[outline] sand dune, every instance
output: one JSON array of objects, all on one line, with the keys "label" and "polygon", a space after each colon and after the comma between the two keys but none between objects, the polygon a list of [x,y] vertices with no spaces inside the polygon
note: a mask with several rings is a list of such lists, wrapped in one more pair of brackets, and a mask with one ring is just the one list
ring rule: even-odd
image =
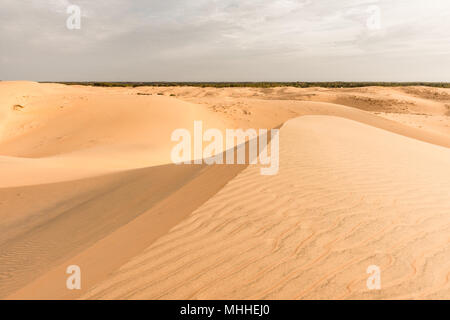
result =
[{"label": "sand dune", "polygon": [[[449,298],[450,244],[449,196],[450,132],[447,106],[450,102],[448,90],[417,87],[394,88],[326,89],[322,88],[226,89],[177,87],[101,88],[25,82],[0,82],[0,277],[0,298],[50,299],[59,298],[215,299],[390,298]],[[282,124],[280,143],[280,173],[274,176],[260,176],[258,166],[234,165],[172,165],[170,133],[177,128],[192,129],[194,120],[202,120],[207,128],[272,128]],[[65,268],[72,264],[80,265],[83,271],[83,290],[68,291],[65,287]],[[368,291],[366,287],[366,268],[373,264],[381,267],[383,286],[382,291]]]},{"label": "sand dune", "polygon": [[[155,299],[248,299],[351,298],[449,297],[450,291],[449,275],[450,233],[449,199],[450,173],[447,168],[450,158],[450,150],[420,142],[351,121],[332,117],[306,116],[288,122],[281,130],[281,165],[279,174],[272,177],[260,176],[257,167],[248,167],[217,194],[169,233],[118,270],[110,279],[90,290],[84,298]],[[370,294],[365,287],[366,269],[371,264],[380,265],[383,276],[383,290]]]}]

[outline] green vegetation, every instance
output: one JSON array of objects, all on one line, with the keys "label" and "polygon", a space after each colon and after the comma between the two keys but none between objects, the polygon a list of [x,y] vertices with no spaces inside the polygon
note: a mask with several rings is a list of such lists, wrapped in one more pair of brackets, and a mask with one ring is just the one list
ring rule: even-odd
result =
[{"label": "green vegetation", "polygon": [[58,82],[67,85],[82,85],[104,87],[139,87],[144,86],[167,87],[181,86],[204,87],[226,88],[231,87],[248,87],[263,88],[286,87],[291,87],[308,88],[313,87],[336,88],[352,88],[373,86],[390,87],[413,86],[423,86],[445,88],[450,88],[450,83],[446,82]]}]

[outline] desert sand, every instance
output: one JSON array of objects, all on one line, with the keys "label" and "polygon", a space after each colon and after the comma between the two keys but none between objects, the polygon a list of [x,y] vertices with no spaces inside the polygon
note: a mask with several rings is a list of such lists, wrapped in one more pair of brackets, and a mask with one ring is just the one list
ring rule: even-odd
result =
[{"label": "desert sand", "polygon": [[[422,87],[332,89],[320,88],[222,88],[166,87],[106,88],[25,82],[0,82],[0,273],[0,299],[387,299],[450,299],[450,90]],[[194,120],[202,120],[206,128],[280,128],[280,169],[275,176],[261,176],[258,165],[176,165],[171,163],[171,133],[178,128],[192,129]],[[66,267],[77,264],[82,270],[82,290],[67,290]],[[381,290],[369,290],[366,284],[370,264],[381,268]]]}]

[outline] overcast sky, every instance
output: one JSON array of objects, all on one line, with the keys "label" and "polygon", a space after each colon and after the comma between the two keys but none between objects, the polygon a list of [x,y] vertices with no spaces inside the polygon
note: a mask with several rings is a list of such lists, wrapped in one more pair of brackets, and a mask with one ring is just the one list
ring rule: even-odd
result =
[{"label": "overcast sky", "polygon": [[[318,81],[450,81],[450,0],[157,0],[0,0],[0,80],[71,81]],[[66,10],[72,4],[81,8],[81,29],[67,29],[66,22],[70,15]]]}]

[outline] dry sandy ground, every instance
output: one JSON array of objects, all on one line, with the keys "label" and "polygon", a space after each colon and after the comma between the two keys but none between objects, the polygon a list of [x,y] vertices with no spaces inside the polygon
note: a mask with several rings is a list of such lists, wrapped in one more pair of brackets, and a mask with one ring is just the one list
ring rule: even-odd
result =
[{"label": "dry sandy ground", "polygon": [[[343,299],[450,298],[450,130],[449,126],[450,90],[419,87],[395,88],[374,87],[353,89],[241,88],[226,89],[181,87],[99,88],[25,82],[0,82],[0,273],[0,299],[72,299],[77,298],[112,299]],[[170,162],[171,132],[178,128],[193,129],[193,120],[203,120],[204,128],[272,128],[280,125],[280,170],[276,176],[260,176],[259,165],[175,165]],[[82,269],[82,290],[66,290],[66,267],[75,264]],[[368,290],[366,268],[371,265],[381,267],[382,290]]]}]

